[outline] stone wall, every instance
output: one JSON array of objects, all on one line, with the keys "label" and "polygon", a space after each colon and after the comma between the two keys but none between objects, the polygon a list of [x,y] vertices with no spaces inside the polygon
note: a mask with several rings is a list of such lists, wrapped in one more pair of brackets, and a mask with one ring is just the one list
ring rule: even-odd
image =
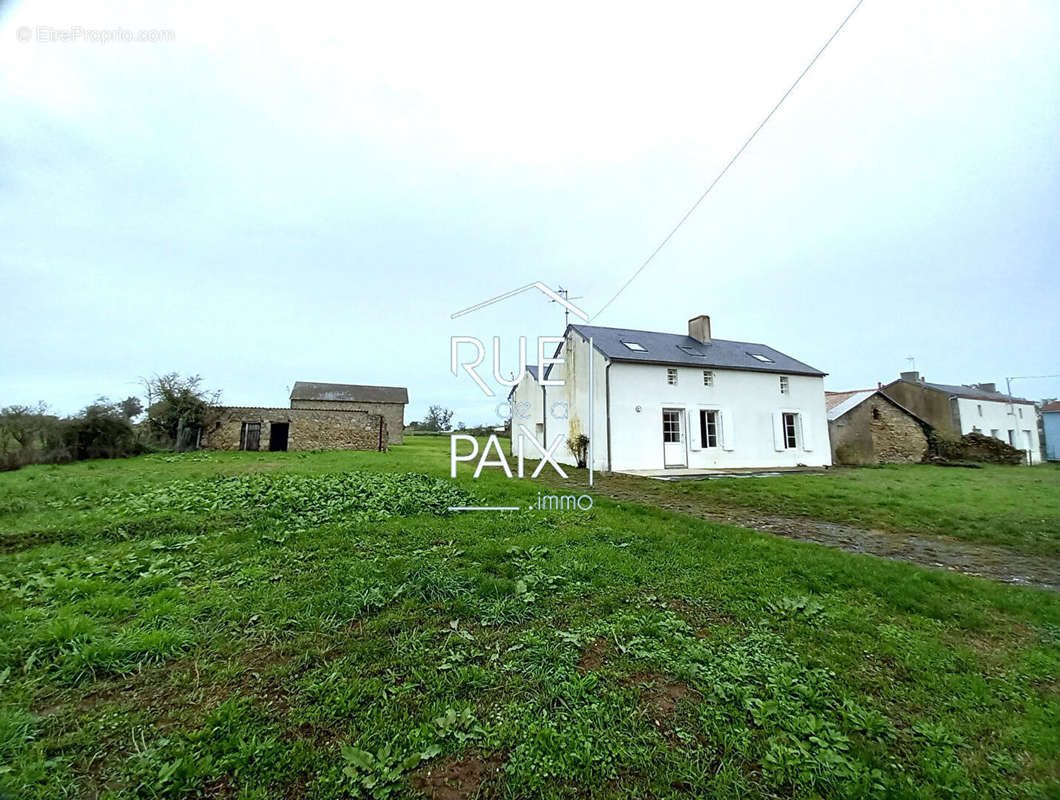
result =
[{"label": "stone wall", "polygon": [[922,460],[927,450],[928,438],[922,426],[917,420],[882,397],[875,394],[838,419],[828,422],[834,463],[851,465],[881,463],[916,463]]},{"label": "stone wall", "polygon": [[389,438],[389,444],[402,444],[403,440],[405,403],[388,403],[337,401],[305,400],[291,400],[291,409],[312,409],[340,411],[349,413],[350,410],[363,411],[373,414],[380,415],[385,419]]},{"label": "stone wall", "polygon": [[255,422],[261,424],[259,450],[270,451],[272,422],[289,423],[287,450],[386,450],[388,445],[387,422],[382,416],[364,411],[335,411],[331,410],[240,407],[221,407],[214,418],[203,427],[202,448],[218,450],[239,450],[243,422]]},{"label": "stone wall", "polygon": [[960,435],[959,415],[955,398],[952,402],[950,397],[942,392],[919,385],[913,381],[900,380],[883,387],[880,391],[937,429],[954,433]]}]

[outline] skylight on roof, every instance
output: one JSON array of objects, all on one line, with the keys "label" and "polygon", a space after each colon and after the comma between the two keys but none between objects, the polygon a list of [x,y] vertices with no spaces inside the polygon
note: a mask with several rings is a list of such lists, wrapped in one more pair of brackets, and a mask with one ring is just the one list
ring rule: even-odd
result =
[{"label": "skylight on roof", "polygon": [[773,363],[773,359],[759,353],[747,353],[752,357],[759,361],[767,363]]},{"label": "skylight on roof", "polygon": [[640,352],[646,352],[646,348],[645,348],[640,344],[636,342],[632,341],[628,341],[622,340],[621,343],[631,351]]},{"label": "skylight on roof", "polygon": [[704,353],[691,346],[685,345],[677,345],[678,348],[687,354],[696,357],[706,357],[707,354]]}]

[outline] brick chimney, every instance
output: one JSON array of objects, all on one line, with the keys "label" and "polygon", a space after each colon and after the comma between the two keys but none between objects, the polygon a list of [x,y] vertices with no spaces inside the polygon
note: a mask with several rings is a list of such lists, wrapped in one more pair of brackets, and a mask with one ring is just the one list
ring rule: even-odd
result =
[{"label": "brick chimney", "polygon": [[989,392],[997,392],[996,383],[980,383],[975,386],[981,390]]},{"label": "brick chimney", "polygon": [[707,315],[701,315],[688,320],[688,335],[692,338],[704,344],[710,344],[711,340],[711,334],[710,317]]},{"label": "brick chimney", "polygon": [[918,371],[909,371],[905,372],[901,372],[899,377],[903,380],[909,381],[916,382],[920,379]]}]

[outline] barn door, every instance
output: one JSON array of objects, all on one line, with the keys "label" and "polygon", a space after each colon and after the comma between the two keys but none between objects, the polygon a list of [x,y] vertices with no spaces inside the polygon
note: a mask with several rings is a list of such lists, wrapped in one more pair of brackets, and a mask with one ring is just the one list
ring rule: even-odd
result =
[{"label": "barn door", "polygon": [[242,425],[240,441],[240,450],[255,451],[259,450],[260,444],[260,423],[256,422],[244,422]]}]

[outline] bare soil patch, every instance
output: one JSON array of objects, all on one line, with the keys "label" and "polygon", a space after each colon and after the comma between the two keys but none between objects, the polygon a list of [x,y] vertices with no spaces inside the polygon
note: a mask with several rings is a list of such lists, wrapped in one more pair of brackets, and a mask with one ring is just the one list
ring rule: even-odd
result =
[{"label": "bare soil patch", "polygon": [[688,696],[699,697],[698,693],[685,682],[659,673],[638,673],[629,678],[629,684],[641,687],[641,704],[654,725],[665,732],[670,730],[669,720],[674,714],[679,701]]},{"label": "bare soil patch", "polygon": [[608,643],[606,639],[597,639],[587,645],[581,652],[577,666],[579,673],[583,675],[588,672],[600,669],[604,662],[608,651]]},{"label": "bare soil patch", "polygon": [[472,752],[459,758],[453,757],[420,770],[413,777],[413,786],[432,800],[465,800],[472,798],[489,796],[491,788],[497,778],[504,763],[504,759],[497,755],[482,757]]}]

